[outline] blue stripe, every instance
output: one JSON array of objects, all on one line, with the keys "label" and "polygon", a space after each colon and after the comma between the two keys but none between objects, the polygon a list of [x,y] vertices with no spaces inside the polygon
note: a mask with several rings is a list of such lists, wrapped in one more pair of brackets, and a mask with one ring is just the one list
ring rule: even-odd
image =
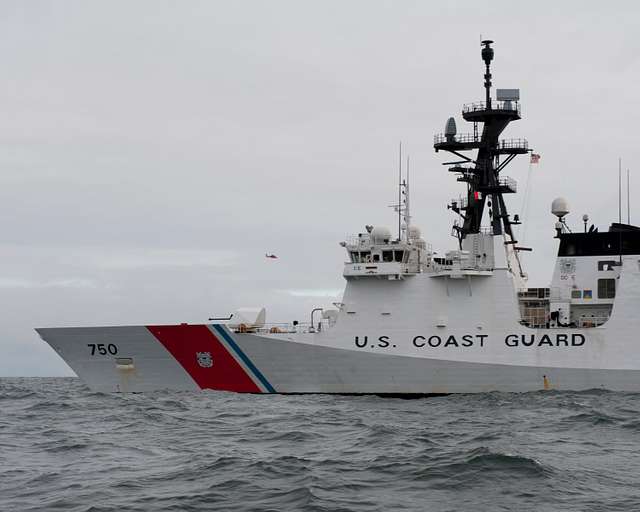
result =
[{"label": "blue stripe", "polygon": [[262,383],[269,393],[275,393],[275,389],[271,385],[264,376],[250,360],[221,325],[217,324],[212,325],[216,330],[225,340],[242,360],[258,380]]}]

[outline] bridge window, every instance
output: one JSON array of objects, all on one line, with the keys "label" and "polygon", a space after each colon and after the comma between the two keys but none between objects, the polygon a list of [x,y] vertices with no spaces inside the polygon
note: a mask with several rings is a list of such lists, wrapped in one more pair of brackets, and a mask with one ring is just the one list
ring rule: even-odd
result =
[{"label": "bridge window", "polygon": [[395,252],[394,250],[394,261],[397,262],[403,262],[404,255],[404,251],[400,250],[396,250]]},{"label": "bridge window", "polygon": [[389,250],[386,250],[382,252],[383,260],[383,262],[392,262],[393,260],[393,251]]},{"label": "bridge window", "polygon": [[615,287],[616,279],[598,279],[598,299],[608,299],[615,298]]},{"label": "bridge window", "polygon": [[369,251],[364,251],[360,252],[360,262],[365,263],[370,263],[371,261],[371,252]]},{"label": "bridge window", "polygon": [[360,263],[359,253],[356,251],[350,253],[352,263]]}]

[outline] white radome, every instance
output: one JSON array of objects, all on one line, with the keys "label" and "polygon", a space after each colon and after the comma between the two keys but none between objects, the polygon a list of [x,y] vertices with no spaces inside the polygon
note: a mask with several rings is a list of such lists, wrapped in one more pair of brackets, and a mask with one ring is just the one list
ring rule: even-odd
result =
[{"label": "white radome", "polygon": [[559,218],[563,218],[565,216],[570,213],[570,209],[568,201],[564,197],[560,197],[553,200],[551,208],[551,213]]},{"label": "white radome", "polygon": [[388,243],[391,239],[391,232],[389,228],[382,226],[375,226],[371,232],[371,238],[374,244],[384,244]]},{"label": "white radome", "polygon": [[412,240],[416,240],[421,238],[421,229],[416,226],[411,225],[410,227],[409,225],[409,239]]}]

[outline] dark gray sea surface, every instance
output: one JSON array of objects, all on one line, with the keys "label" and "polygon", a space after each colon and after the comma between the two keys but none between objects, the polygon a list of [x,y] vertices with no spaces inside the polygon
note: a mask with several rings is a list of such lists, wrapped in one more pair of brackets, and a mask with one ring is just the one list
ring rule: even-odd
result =
[{"label": "dark gray sea surface", "polygon": [[224,511],[524,511],[640,511],[640,395],[604,391],[461,395],[408,400],[373,396],[279,395],[242,395],[223,392],[110,395],[91,393],[78,379],[0,379],[0,511]]}]

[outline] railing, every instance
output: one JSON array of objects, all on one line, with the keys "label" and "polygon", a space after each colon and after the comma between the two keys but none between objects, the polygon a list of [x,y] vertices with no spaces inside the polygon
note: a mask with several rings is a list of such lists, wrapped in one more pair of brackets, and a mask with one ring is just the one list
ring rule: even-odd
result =
[{"label": "railing", "polygon": [[476,272],[491,271],[494,269],[493,265],[484,264],[476,262],[471,262],[470,258],[458,262],[461,264],[446,264],[433,262],[431,266],[431,272],[438,273],[457,271],[461,272],[470,271]]},{"label": "railing", "polygon": [[522,300],[540,300],[549,299],[550,295],[550,288],[526,288],[518,290],[518,297]]},{"label": "railing", "polygon": [[498,144],[498,149],[521,149],[528,150],[528,141],[523,138],[515,138],[513,139],[508,139],[500,140]]},{"label": "railing", "polygon": [[539,307],[540,311],[530,311],[537,308],[528,308],[528,314],[521,316],[520,323],[530,328],[549,329],[582,328],[593,328],[598,327],[604,324],[609,320],[609,316],[603,316],[582,318],[578,319],[577,325],[572,323],[570,326],[562,325],[551,325],[548,316],[549,312]]},{"label": "railing", "polygon": [[[448,136],[444,134],[436,134],[434,137],[434,145],[446,143],[458,143],[462,144],[469,143],[481,143],[481,137],[474,134],[459,134],[451,136]],[[528,141],[523,138],[516,138],[514,139],[506,139],[498,141],[498,149],[521,149],[528,150]]]},{"label": "railing", "polygon": [[579,328],[584,328],[597,327],[604,324],[609,320],[610,316],[600,316],[596,317],[590,317],[580,318],[578,324]]},{"label": "railing", "polygon": [[467,208],[469,203],[468,198],[458,197],[460,198],[455,198],[450,201],[450,206],[453,210],[453,208],[458,208],[459,210],[463,210]]},{"label": "railing", "polygon": [[352,246],[350,247],[358,246],[371,245],[371,238],[369,234],[363,234],[363,236],[351,235],[347,236],[345,242],[346,246]]},{"label": "railing", "polygon": [[494,262],[493,258],[488,258],[484,261],[472,252],[464,251],[454,251],[446,254],[444,258],[432,258],[431,271],[436,273],[449,272],[459,272],[472,271],[476,272],[481,271],[491,271],[494,267]]},{"label": "railing", "polygon": [[379,276],[400,275],[418,273],[419,269],[417,264],[412,264],[396,261],[364,261],[362,262],[346,262],[344,267],[343,274],[345,277],[356,276]]},{"label": "railing", "polygon": [[313,332],[311,328],[311,324],[307,322],[300,322],[295,325],[292,323],[265,323],[263,326],[257,327],[233,324],[227,325],[231,330],[236,333],[267,334],[277,334],[300,333],[304,333]]},{"label": "railing", "polygon": [[434,136],[434,144],[439,144],[448,142],[463,143],[473,143],[480,142],[481,138],[473,134],[457,134],[452,136],[448,136],[444,134],[438,134]]},{"label": "railing", "polygon": [[488,109],[486,102],[476,102],[463,105],[462,113],[478,112],[487,111],[509,111],[516,112],[520,115],[520,104],[516,101],[491,101],[491,109]]},{"label": "railing", "polygon": [[521,315],[521,323],[527,327],[536,328],[548,328],[548,310],[543,307],[538,308],[527,308],[526,314]]},{"label": "railing", "polygon": [[[478,233],[480,234],[493,236],[493,227],[489,226],[484,226],[479,228]],[[455,232],[462,228],[462,226],[458,221],[454,221],[453,227],[453,231]]]},{"label": "railing", "polygon": [[508,177],[503,177],[498,180],[498,183],[500,187],[504,187],[510,190],[515,193],[516,191],[517,193],[517,181],[512,178]]}]

